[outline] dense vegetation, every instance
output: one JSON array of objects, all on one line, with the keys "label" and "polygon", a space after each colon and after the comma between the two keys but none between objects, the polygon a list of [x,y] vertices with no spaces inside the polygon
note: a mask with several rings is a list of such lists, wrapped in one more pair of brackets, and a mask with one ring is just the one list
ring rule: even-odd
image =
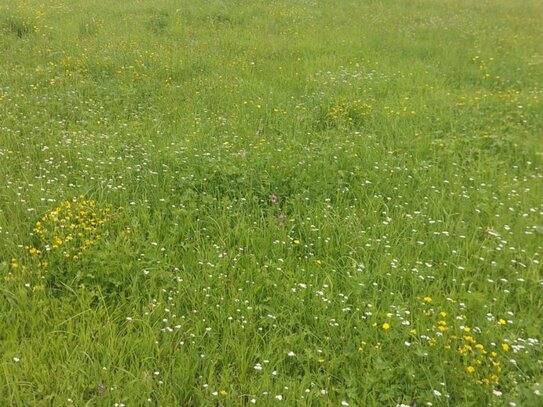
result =
[{"label": "dense vegetation", "polygon": [[543,404],[542,312],[543,198],[543,5],[541,1],[425,0],[406,1],[336,0],[191,0],[124,1],[6,0],[0,4],[0,266],[0,404],[4,406],[209,406],[276,405],[323,406],[393,406],[415,402],[420,406],[537,406]]}]

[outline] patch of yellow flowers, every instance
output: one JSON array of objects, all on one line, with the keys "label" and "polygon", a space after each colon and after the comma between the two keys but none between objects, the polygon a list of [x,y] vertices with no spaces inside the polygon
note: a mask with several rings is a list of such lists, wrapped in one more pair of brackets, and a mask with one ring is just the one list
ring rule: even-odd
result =
[{"label": "patch of yellow flowers", "polygon": [[358,99],[354,100],[343,101],[329,108],[326,113],[326,119],[328,123],[340,126],[349,126],[361,121],[372,113],[372,106]]},{"label": "patch of yellow flowers", "polygon": [[[415,343],[432,348],[445,350],[441,357],[445,364],[455,365],[460,363],[464,368],[458,373],[465,374],[475,383],[479,385],[494,386],[500,382],[502,374],[502,362],[506,353],[510,351],[511,347],[507,341],[502,341],[501,346],[493,342],[489,347],[474,337],[473,331],[481,332],[479,330],[475,330],[468,326],[457,326],[448,319],[448,312],[441,310],[432,328],[425,329],[429,332],[435,331],[435,338],[425,335],[417,336],[418,331],[409,324],[401,324],[408,326],[412,340],[406,342],[406,346],[410,346]],[[370,325],[375,329],[381,328],[382,331],[387,331],[392,328],[391,323],[387,322],[382,323],[374,322]],[[424,296],[423,303],[426,307],[430,307],[433,301],[432,297]],[[433,309],[422,309],[422,315],[430,317],[435,314]],[[368,342],[362,341],[357,349],[362,352],[368,348]],[[508,323],[505,319],[501,318],[496,321],[500,328]],[[454,319],[466,320],[465,314]],[[380,349],[382,344],[378,343],[373,348]],[[419,341],[424,337],[425,341]],[[386,315],[390,317],[391,313]]]},{"label": "patch of yellow flowers", "polygon": [[95,201],[81,196],[77,198],[62,202],[59,206],[47,212],[35,225],[33,231],[40,242],[35,246],[25,246],[32,258],[40,260],[38,265],[43,268],[47,267],[47,262],[43,261],[45,253],[53,254],[58,253],[66,259],[77,260],[81,258],[82,254],[95,244],[101,237],[99,232],[102,225],[108,222],[111,216],[111,207],[98,207]]}]

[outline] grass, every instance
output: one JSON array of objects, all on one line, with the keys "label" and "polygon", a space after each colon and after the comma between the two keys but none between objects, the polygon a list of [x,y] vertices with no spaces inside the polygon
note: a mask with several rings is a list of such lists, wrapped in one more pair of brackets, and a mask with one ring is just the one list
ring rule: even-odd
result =
[{"label": "grass", "polygon": [[272,405],[327,406],[393,406],[415,402],[419,406],[536,406],[543,403],[542,347],[543,156],[543,51],[540,1],[314,1],[116,1],[7,0],[0,7],[0,173],[4,182],[0,195],[0,404],[9,406]]}]

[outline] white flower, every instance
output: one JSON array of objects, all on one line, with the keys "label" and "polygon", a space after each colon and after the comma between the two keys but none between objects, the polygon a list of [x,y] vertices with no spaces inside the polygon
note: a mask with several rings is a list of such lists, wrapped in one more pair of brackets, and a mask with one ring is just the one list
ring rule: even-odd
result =
[{"label": "white flower", "polygon": [[288,352],[288,354],[289,357],[294,357],[295,355],[296,354],[292,351]]},{"label": "white flower", "polygon": [[492,392],[494,396],[495,395],[496,397],[500,397],[504,394],[502,392],[497,390],[493,390]]},{"label": "white flower", "polygon": [[283,396],[281,395],[276,395],[275,398],[280,401],[284,400],[283,399]]},{"label": "white flower", "polygon": [[434,390],[433,393],[436,397],[441,397],[442,393],[437,390]]},{"label": "white flower", "polygon": [[19,363],[20,362],[20,358],[18,357],[13,357],[13,361],[16,363]]},{"label": "white flower", "polygon": [[256,363],[258,364],[255,364],[254,369],[260,371],[263,369],[262,365],[260,363]]},{"label": "white flower", "polygon": [[343,400],[341,403],[341,405],[347,407],[345,406],[349,406],[349,403],[347,401]]}]

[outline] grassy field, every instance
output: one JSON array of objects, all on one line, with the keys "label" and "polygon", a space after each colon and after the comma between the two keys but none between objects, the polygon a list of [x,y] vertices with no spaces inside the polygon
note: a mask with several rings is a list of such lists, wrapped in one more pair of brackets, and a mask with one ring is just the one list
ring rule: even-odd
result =
[{"label": "grassy field", "polygon": [[3,0],[0,9],[0,406],[398,406],[543,406],[543,276],[543,1],[421,0],[406,1],[338,0],[123,0]]}]

